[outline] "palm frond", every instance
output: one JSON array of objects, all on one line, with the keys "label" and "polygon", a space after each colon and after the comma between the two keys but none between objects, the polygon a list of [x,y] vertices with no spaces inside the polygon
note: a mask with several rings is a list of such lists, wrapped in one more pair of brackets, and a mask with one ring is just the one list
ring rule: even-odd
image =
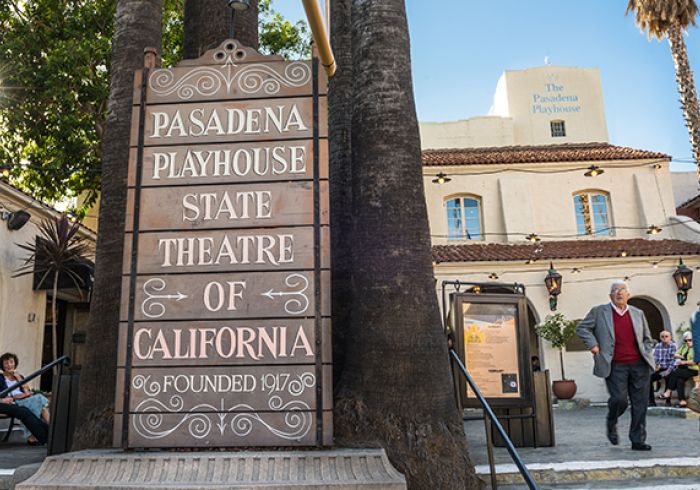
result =
[{"label": "palm frond", "polygon": [[88,257],[92,250],[85,238],[78,235],[79,224],[70,222],[67,217],[61,216],[54,219],[43,220],[38,226],[39,232],[34,241],[16,245],[29,254],[23,258],[23,264],[15,270],[12,277],[18,277],[31,274],[39,274],[38,286],[42,286],[48,278],[56,275],[69,278],[78,291],[85,282],[76,271],[78,268],[88,266],[89,262]]},{"label": "palm frond", "polygon": [[695,0],[629,0],[627,5],[626,14],[634,11],[636,24],[643,32],[647,32],[649,38],[654,37],[660,40],[666,35],[671,27],[677,26],[684,30],[691,26],[696,26],[695,18],[698,13],[698,7]]}]

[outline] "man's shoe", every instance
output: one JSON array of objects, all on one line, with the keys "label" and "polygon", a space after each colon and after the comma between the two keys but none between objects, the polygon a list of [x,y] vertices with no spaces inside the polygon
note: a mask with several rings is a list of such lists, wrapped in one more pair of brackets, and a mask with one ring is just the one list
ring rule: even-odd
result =
[{"label": "man's shoe", "polygon": [[632,443],[631,449],[634,450],[645,451],[649,451],[653,448],[651,446],[645,443]]},{"label": "man's shoe", "polygon": [[607,432],[606,434],[608,439],[612,445],[617,445],[619,444],[619,440],[616,425],[609,422],[607,424]]}]

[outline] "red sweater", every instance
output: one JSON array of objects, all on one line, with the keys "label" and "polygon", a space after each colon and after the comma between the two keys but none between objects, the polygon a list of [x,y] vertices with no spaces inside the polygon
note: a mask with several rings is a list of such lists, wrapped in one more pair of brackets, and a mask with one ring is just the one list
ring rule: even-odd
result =
[{"label": "red sweater", "polygon": [[641,358],[634,332],[631,316],[628,309],[621,317],[613,307],[613,320],[615,336],[615,342],[613,358],[613,362],[623,364],[632,364],[638,362]]}]

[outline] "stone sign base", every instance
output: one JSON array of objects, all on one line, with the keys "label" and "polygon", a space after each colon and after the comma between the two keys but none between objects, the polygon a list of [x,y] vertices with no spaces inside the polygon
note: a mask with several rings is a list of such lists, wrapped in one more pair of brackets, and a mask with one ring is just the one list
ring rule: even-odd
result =
[{"label": "stone sign base", "polygon": [[123,452],[119,450],[89,450],[48,457],[33,476],[15,488],[23,490],[108,490],[129,489],[192,490],[217,489],[318,490],[322,489],[337,490],[403,490],[407,489],[404,477],[390,463],[383,449],[337,449],[320,451],[210,452]]}]

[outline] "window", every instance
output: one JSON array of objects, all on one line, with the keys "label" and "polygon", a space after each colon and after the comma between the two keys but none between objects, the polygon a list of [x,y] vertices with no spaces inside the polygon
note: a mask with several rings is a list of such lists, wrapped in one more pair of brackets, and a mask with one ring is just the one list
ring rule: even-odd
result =
[{"label": "window", "polygon": [[448,232],[448,240],[477,240],[482,238],[481,223],[481,200],[477,197],[468,197],[464,196],[450,199],[446,201]]},{"label": "window", "polygon": [[574,196],[574,204],[576,216],[577,232],[578,235],[613,235],[609,215],[609,200],[607,195],[598,191],[581,192]]},{"label": "window", "polygon": [[555,120],[550,122],[551,136],[554,137],[565,137],[566,135],[565,122],[562,120]]}]

